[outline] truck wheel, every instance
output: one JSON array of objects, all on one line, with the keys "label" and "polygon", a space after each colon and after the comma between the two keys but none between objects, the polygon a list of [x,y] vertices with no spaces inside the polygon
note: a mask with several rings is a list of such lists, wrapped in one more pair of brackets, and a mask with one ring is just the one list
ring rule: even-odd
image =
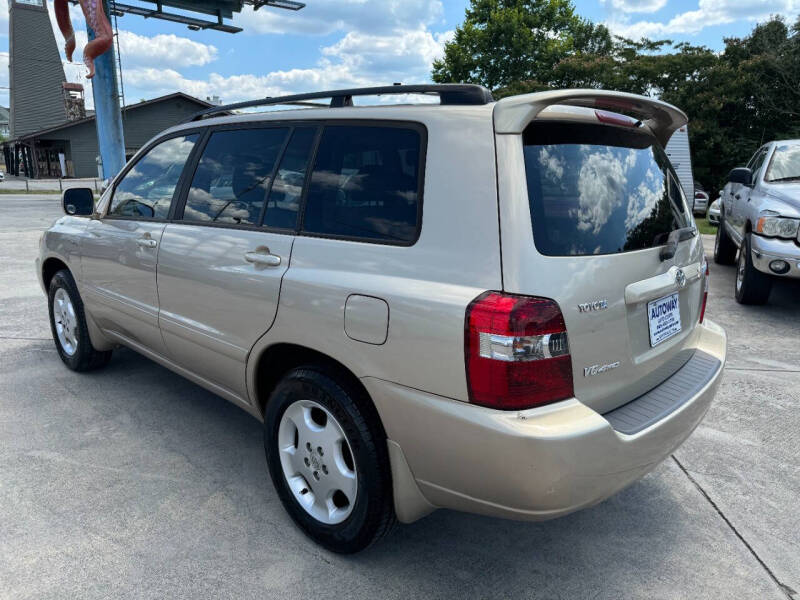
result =
[{"label": "truck wheel", "polygon": [[714,259],[715,263],[723,265],[730,265],[735,264],[736,252],[737,248],[727,233],[724,224],[724,220],[720,217],[716,232],[714,254]]},{"label": "truck wheel", "polygon": [[268,401],[264,422],[264,443],[271,479],[284,506],[294,521],[310,538],[333,552],[350,554],[361,551],[387,534],[395,523],[389,460],[385,434],[369,401],[334,371],[319,366],[305,366],[291,370],[278,384]]},{"label": "truck wheel", "polygon": [[57,350],[61,359],[68,368],[75,371],[88,371],[105,366],[111,358],[112,351],[98,351],[91,345],[82,301],[71,273],[65,269],[57,272],[51,280],[48,292],[49,314],[52,333]]},{"label": "truck wheel", "polygon": [[767,302],[772,288],[772,278],[756,269],[752,262],[751,244],[750,240],[752,234],[748,233],[745,238],[740,249],[735,287],[735,296],[737,301],[742,304],[757,305],[762,305]]}]

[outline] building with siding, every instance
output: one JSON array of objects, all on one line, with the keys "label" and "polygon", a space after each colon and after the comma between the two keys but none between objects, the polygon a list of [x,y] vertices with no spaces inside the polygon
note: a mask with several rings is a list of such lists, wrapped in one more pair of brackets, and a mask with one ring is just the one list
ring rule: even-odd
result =
[{"label": "building with siding", "polygon": [[[84,118],[62,123],[17,137],[14,141],[17,145],[29,148],[34,159],[30,176],[42,178],[53,177],[98,177],[98,162],[99,153],[95,117],[91,115]],[[126,158],[130,157],[150,139],[165,129],[181,122],[201,110],[210,107],[211,103],[179,92],[124,107],[122,113]],[[24,162],[17,167],[25,167]]]},{"label": "building with siding", "polygon": [[9,0],[9,74],[10,96],[10,134],[12,138],[24,136],[38,130],[57,125],[67,121],[62,83],[67,82],[45,0]]}]

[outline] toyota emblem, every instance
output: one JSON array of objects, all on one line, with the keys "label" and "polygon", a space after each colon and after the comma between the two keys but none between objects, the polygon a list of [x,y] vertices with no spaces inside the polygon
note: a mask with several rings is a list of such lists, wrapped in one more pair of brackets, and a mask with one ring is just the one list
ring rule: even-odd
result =
[{"label": "toyota emblem", "polygon": [[686,283],[686,276],[683,270],[682,269],[678,269],[675,276],[676,282],[679,288],[681,288],[685,287]]}]

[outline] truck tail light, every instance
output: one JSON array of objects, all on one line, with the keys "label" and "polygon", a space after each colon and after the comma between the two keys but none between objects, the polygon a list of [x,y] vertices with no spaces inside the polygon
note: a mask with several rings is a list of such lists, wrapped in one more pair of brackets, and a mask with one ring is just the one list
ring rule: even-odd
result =
[{"label": "truck tail light", "polygon": [[702,323],[703,322],[706,309],[709,287],[710,272],[708,262],[704,260],[705,268],[703,279],[704,277],[703,299],[700,314],[699,322]]},{"label": "truck tail light", "polygon": [[559,307],[555,301],[545,298],[515,295],[489,291],[474,299],[467,309],[465,324],[465,360],[470,403],[505,410],[517,410],[535,407],[572,397],[574,393],[571,360],[565,323]]}]

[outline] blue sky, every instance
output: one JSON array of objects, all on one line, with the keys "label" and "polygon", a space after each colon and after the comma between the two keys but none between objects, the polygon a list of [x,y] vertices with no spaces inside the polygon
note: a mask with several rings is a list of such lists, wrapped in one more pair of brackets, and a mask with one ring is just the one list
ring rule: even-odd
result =
[{"label": "blue sky", "polygon": [[[201,97],[217,95],[225,102],[294,92],[378,84],[423,82],[429,79],[431,64],[462,19],[469,0],[306,0],[308,7],[296,13],[267,7],[255,12],[248,7],[233,19],[245,32],[234,35],[211,31],[192,32],[182,25],[128,15],[118,20],[126,100],[130,103],[179,90]],[[724,36],[745,36],[756,22],[778,13],[793,22],[800,13],[800,0],[580,0],[574,3],[580,15],[608,25],[614,33],[634,37],[668,38],[722,49]],[[8,39],[7,30],[7,0],[0,1],[0,64],[0,87],[7,86]],[[85,41],[85,24],[78,6],[71,9],[78,40],[77,61]],[[69,81],[84,82],[85,67],[79,62],[64,65]],[[0,89],[0,104],[7,105],[7,91]],[[57,43],[63,45],[60,32],[56,29]],[[87,84],[87,98],[91,104],[91,90]]]}]

